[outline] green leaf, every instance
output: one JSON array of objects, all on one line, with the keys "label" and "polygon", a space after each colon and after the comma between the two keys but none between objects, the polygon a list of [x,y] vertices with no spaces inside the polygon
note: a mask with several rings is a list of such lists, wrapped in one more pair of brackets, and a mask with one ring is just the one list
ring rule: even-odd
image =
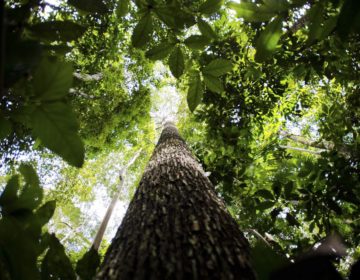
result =
[{"label": "green leaf", "polygon": [[331,33],[335,28],[338,20],[338,16],[336,14],[335,16],[331,16],[324,22],[323,27],[320,34],[319,33],[318,39],[319,41],[323,40],[331,34]]},{"label": "green leaf", "polygon": [[33,167],[29,164],[21,164],[19,168],[19,170],[22,176],[24,177],[26,184],[33,186],[39,186],[40,184],[40,182],[36,172]]},{"label": "green leaf", "polygon": [[197,70],[196,72],[191,74],[189,78],[189,86],[187,95],[187,99],[188,107],[192,113],[201,102],[203,95],[203,88],[202,83],[200,78],[200,74]]},{"label": "green leaf", "polygon": [[215,32],[210,25],[205,21],[201,19],[199,19],[197,24],[200,31],[202,35],[211,39],[216,39],[217,37],[216,33]]},{"label": "green leaf", "polygon": [[309,26],[308,41],[307,39],[308,44],[311,43],[319,38],[321,34],[322,28],[321,24],[323,19],[322,15],[323,11],[323,5],[320,3],[315,3],[308,12],[307,15],[309,19]]},{"label": "green leaf", "polygon": [[293,7],[299,7],[304,5],[309,1],[307,0],[290,0],[290,5]]},{"label": "green leaf", "polygon": [[289,8],[289,2],[288,4],[287,0],[263,0],[265,7],[268,11],[276,13],[280,13],[288,10]]},{"label": "green leaf", "polygon": [[73,69],[70,63],[44,58],[38,67],[34,75],[33,82],[35,94],[40,97],[44,101],[53,101],[58,100],[66,96],[68,93],[73,81]]},{"label": "green leaf", "polygon": [[77,274],[79,275],[82,280],[92,280],[95,275],[98,266],[99,266],[100,262],[100,258],[98,253],[92,246],[89,251],[85,253],[83,257],[77,262],[76,269]]},{"label": "green leaf", "polygon": [[255,58],[258,62],[262,62],[266,60],[271,57],[272,54],[274,53],[278,46],[278,43],[283,32],[282,29],[283,19],[282,17],[278,17],[273,20],[273,21],[269,23],[266,27],[261,33],[256,43],[256,51]]},{"label": "green leaf", "polygon": [[210,15],[218,11],[221,7],[224,1],[222,0],[208,0],[202,4],[199,8],[199,11],[201,14]]},{"label": "green leaf", "polygon": [[120,17],[124,17],[129,11],[130,5],[130,0],[118,0],[117,3],[116,14],[120,19]]},{"label": "green leaf", "polygon": [[290,200],[291,196],[292,198],[292,193],[294,188],[294,184],[293,182],[289,182],[285,184],[284,189],[284,195],[286,199]]},{"label": "green leaf", "polygon": [[37,107],[31,116],[31,121],[34,135],[39,138],[45,146],[62,157],[64,159],[72,165],[79,167],[82,166],[84,159],[84,148],[81,140],[77,133],[78,127],[77,121],[71,109],[67,104],[60,102],[53,102],[55,103],[46,104]]},{"label": "green leaf", "polygon": [[342,39],[346,39],[349,34],[355,31],[358,32],[360,31],[360,8],[359,1],[357,0],[346,0],[343,5],[340,12],[337,24],[337,30],[339,34]]},{"label": "green leaf", "polygon": [[144,46],[150,39],[151,34],[153,29],[152,18],[151,13],[146,13],[140,20],[135,27],[132,36],[131,41],[132,39],[132,45],[137,48],[140,48]]},{"label": "green leaf", "polygon": [[342,214],[342,210],[340,206],[336,203],[338,202],[332,200],[332,198],[331,198],[327,200],[327,205],[329,208],[330,209],[334,211],[337,215],[341,215]]},{"label": "green leaf", "polygon": [[242,18],[246,21],[251,22],[264,22],[268,21],[277,14],[272,11],[268,10],[258,6],[254,3],[239,3],[229,2],[228,7],[236,11],[238,17]]},{"label": "green leaf", "polygon": [[[33,227],[31,220],[27,220],[26,216],[21,219],[17,219],[12,216],[3,216],[0,220],[0,254],[1,258],[0,261],[6,260],[6,264],[5,268],[10,276],[10,278],[4,278],[7,279],[40,279],[40,274],[37,265],[37,261],[38,257],[41,252],[39,248],[40,231],[37,231],[38,235],[33,235],[33,231],[28,229]],[[0,271],[0,276],[2,272]]]},{"label": "green leaf", "polygon": [[89,13],[92,13],[105,14],[109,11],[107,7],[103,1],[101,0],[68,0],[68,4],[73,6],[79,10],[82,11]]},{"label": "green leaf", "polygon": [[232,70],[233,66],[233,65],[231,62],[231,61],[223,59],[216,59],[212,61],[201,71],[205,74],[211,75],[214,76],[219,76],[223,75]]},{"label": "green leaf", "polygon": [[41,279],[45,280],[50,279],[62,279],[75,280],[76,276],[70,261],[65,252],[64,248],[56,237],[57,236],[53,235],[49,235],[49,249],[46,254],[42,262],[41,267]]},{"label": "green leaf", "polygon": [[86,30],[87,29],[78,24],[71,21],[63,20],[65,21],[54,21],[44,22],[38,23],[27,28],[30,30],[33,36],[43,39],[51,41],[58,41],[56,40],[67,42],[65,41],[70,41],[75,40],[83,35]]},{"label": "green leaf", "polygon": [[160,60],[166,58],[170,53],[173,49],[175,45],[174,43],[164,42],[163,42],[158,45],[147,51],[145,55],[146,55],[146,57],[152,60]]},{"label": "green leaf", "polygon": [[54,213],[56,206],[56,201],[54,200],[47,202],[38,209],[35,214],[40,224],[40,226],[44,226],[50,220]]},{"label": "green leaf", "polygon": [[259,203],[258,203],[256,207],[257,209],[262,211],[267,209],[273,207],[275,203],[275,201],[264,201]]},{"label": "green leaf", "polygon": [[175,8],[175,12],[176,18],[175,17],[176,24],[179,29],[188,28],[196,24],[196,21],[194,15],[190,12],[184,12],[186,11],[179,9],[181,8]]},{"label": "green leaf", "polygon": [[4,65],[4,81],[7,88],[13,85],[18,81],[23,78],[25,72],[32,73],[34,67],[36,67],[41,59],[41,55],[43,47],[39,41],[40,40],[24,40],[15,35],[11,33],[6,36],[6,48],[5,53],[6,61]]},{"label": "green leaf", "polygon": [[159,19],[171,28],[179,29],[182,26],[178,26],[176,20],[176,11],[171,7],[165,7],[159,6],[161,7],[156,7],[154,10]]},{"label": "green leaf", "polygon": [[7,119],[0,115],[0,140],[6,138],[12,131],[12,127],[11,122]]},{"label": "green leaf", "polygon": [[274,198],[274,196],[269,190],[263,189],[256,191],[255,195],[258,196],[259,196],[263,198],[273,200]]},{"label": "green leaf", "polygon": [[43,46],[43,49],[51,52],[55,52],[56,55],[62,56],[68,53],[72,50],[72,47],[65,44],[61,44],[57,45],[47,45]]},{"label": "green leaf", "polygon": [[272,272],[288,264],[289,262],[285,257],[278,254],[270,247],[265,243],[259,239],[252,250],[252,263],[254,270],[255,270],[259,280],[266,280],[270,279],[270,276]]},{"label": "green leaf", "polygon": [[204,81],[206,85],[211,91],[219,93],[223,92],[224,90],[222,83],[216,76],[211,75],[203,73]]},{"label": "green leaf", "polygon": [[43,191],[40,185],[40,182],[35,170],[31,165],[27,164],[21,164],[19,170],[25,180],[25,185],[20,195],[19,196],[18,200],[13,203],[8,211],[13,211],[21,209],[33,210],[41,204],[43,196]]},{"label": "green leaf", "polygon": [[3,209],[3,210],[8,206],[6,205],[11,205],[17,198],[17,194],[19,190],[20,185],[19,184],[19,176],[17,175],[13,176],[8,180],[8,181],[5,188],[1,194],[0,199],[0,205]]},{"label": "green leaf", "polygon": [[170,56],[169,59],[169,66],[171,71],[174,76],[174,77],[178,78],[183,74],[185,66],[184,57],[183,53],[180,47],[178,45],[173,51]]},{"label": "green leaf", "polygon": [[300,224],[294,216],[289,213],[286,214],[286,219],[290,226],[300,226]]},{"label": "green leaf", "polygon": [[193,35],[186,39],[185,38],[184,44],[188,47],[194,49],[202,49],[210,43],[210,39],[208,37],[200,35]]},{"label": "green leaf", "polygon": [[195,20],[194,16],[190,13],[183,11],[180,6],[176,5],[176,3],[172,3],[174,4],[163,6],[155,6],[153,10],[161,21],[163,22],[169,27],[176,30],[180,30],[186,28],[184,27],[189,27],[195,24]]}]

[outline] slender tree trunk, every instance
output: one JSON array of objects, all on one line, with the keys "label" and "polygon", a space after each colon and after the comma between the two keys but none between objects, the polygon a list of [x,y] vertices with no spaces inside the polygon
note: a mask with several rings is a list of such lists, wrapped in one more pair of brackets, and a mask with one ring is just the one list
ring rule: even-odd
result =
[{"label": "slender tree trunk", "polygon": [[167,123],[162,133],[156,148],[143,175],[142,179],[120,227],[108,250],[99,273],[96,279],[152,279],[156,280],[167,279],[255,279],[253,272],[249,263],[249,245],[236,223],[227,211],[223,202],[217,195],[213,186],[198,163],[192,156],[184,141],[173,124]]},{"label": "slender tree trunk", "polygon": [[125,178],[128,169],[136,160],[140,155],[142,150],[141,148],[133,157],[128,163],[128,164],[121,169],[119,173],[119,183],[117,189],[117,191],[111,201],[109,205],[106,213],[101,223],[92,245],[93,248],[97,251],[98,251],[108,224],[121,193]]}]

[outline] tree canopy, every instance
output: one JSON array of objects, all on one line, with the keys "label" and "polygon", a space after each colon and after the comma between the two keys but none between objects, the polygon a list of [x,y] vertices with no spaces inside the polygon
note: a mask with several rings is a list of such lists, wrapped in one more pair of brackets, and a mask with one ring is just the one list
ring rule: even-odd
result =
[{"label": "tree canopy", "polygon": [[[346,276],[352,263],[360,257],[360,89],[358,83],[360,76],[360,3],[356,0],[109,0],[9,0],[1,5],[0,135],[1,174],[0,201],[0,279],[75,279],[76,275],[89,280],[95,272],[87,269],[99,263],[97,253],[89,249],[101,219],[95,211],[108,203],[116,190],[118,171],[142,148],[141,154],[128,173],[126,187],[120,197],[124,207],[132,195],[164,122],[170,119],[175,120],[182,135],[192,149],[230,211],[252,244],[263,242],[286,261],[293,260],[311,248],[322,247],[330,238],[339,272]],[[269,269],[277,264],[256,264],[256,245],[254,251],[255,266],[260,279],[265,279]],[[110,241],[106,239],[99,251],[101,257]]]}]

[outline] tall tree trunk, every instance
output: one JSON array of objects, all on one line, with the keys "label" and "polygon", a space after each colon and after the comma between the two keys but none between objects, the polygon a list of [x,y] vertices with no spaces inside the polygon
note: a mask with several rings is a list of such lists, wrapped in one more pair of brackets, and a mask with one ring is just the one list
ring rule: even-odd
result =
[{"label": "tall tree trunk", "polygon": [[137,190],[120,227],[108,250],[97,279],[157,279],[255,279],[253,272],[249,263],[249,248],[248,243],[236,223],[227,211],[223,202],[217,195],[213,186],[198,163],[192,156],[190,151],[173,124],[167,123],[160,137],[159,141],[144,173]]}]

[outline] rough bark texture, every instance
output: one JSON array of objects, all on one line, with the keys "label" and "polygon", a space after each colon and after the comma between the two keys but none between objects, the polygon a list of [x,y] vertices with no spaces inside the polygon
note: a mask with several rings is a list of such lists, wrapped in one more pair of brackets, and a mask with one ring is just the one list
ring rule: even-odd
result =
[{"label": "rough bark texture", "polygon": [[223,202],[216,194],[213,186],[196,160],[192,157],[191,153],[173,125],[168,123],[165,127],[152,157],[148,164],[138,188],[119,229],[109,248],[97,279],[198,279],[255,279],[254,275],[249,263],[249,248],[248,243],[236,223],[227,211]]}]

